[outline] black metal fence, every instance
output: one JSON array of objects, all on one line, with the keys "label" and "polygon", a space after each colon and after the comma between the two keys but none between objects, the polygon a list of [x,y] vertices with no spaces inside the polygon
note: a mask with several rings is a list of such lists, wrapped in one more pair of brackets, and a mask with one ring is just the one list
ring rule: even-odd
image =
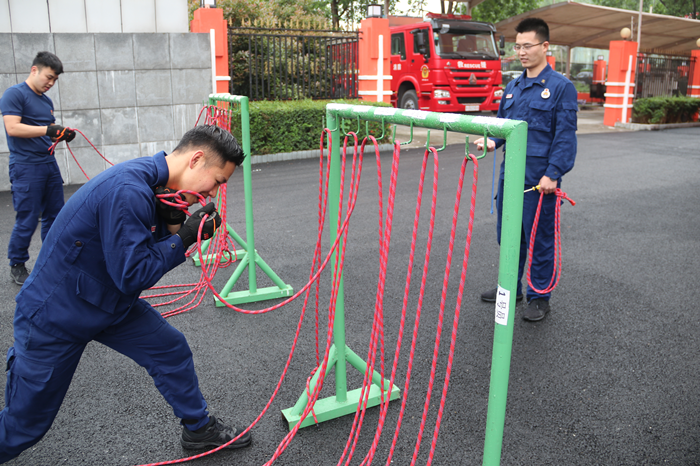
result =
[{"label": "black metal fence", "polygon": [[659,96],[687,96],[688,80],[694,66],[697,66],[693,57],[643,53],[639,53],[637,59],[635,98],[641,98]]},{"label": "black metal fence", "polygon": [[272,100],[357,98],[358,84],[358,33],[329,30],[285,29],[246,27],[230,28],[228,32],[229,39],[230,89],[231,94],[248,96],[252,100]]}]

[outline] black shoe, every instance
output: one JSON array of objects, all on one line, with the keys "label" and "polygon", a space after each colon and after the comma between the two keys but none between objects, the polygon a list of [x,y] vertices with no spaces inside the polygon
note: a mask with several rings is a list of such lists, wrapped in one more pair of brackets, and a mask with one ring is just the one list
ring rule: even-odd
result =
[{"label": "black shoe", "polygon": [[[496,302],[497,288],[488,291],[481,294],[481,300],[487,302]],[[524,295],[520,294],[516,296],[516,301],[521,301]]]},{"label": "black shoe", "polygon": [[12,266],[11,267],[10,275],[16,284],[22,286],[28,277],[30,272],[26,268],[24,263],[19,263]]},{"label": "black shoe", "polygon": [[550,310],[549,302],[542,298],[537,298],[530,301],[527,307],[523,313],[523,319],[527,321],[534,322],[542,320]]},{"label": "black shoe", "polygon": [[[229,427],[218,420],[211,414],[207,425],[198,430],[199,433],[191,431],[184,427],[182,433],[181,442],[182,448],[193,450],[218,447],[227,443],[240,434],[242,430],[239,430],[234,427]],[[226,447],[228,449],[235,449],[248,446],[251,442],[251,437],[250,432],[246,432],[242,437]]]}]

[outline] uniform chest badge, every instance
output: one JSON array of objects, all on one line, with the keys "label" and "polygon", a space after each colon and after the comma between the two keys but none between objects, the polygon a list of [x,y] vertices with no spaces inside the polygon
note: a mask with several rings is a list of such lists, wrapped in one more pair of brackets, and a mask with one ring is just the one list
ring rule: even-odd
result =
[{"label": "uniform chest badge", "polygon": [[513,94],[507,94],[506,97],[506,99],[509,99],[513,97]]},{"label": "uniform chest badge", "polygon": [[546,88],[542,91],[541,96],[544,99],[548,99],[550,96],[551,95],[549,90],[550,89]]},{"label": "uniform chest badge", "polygon": [[155,233],[156,229],[156,226],[151,226],[151,232],[154,233]]}]

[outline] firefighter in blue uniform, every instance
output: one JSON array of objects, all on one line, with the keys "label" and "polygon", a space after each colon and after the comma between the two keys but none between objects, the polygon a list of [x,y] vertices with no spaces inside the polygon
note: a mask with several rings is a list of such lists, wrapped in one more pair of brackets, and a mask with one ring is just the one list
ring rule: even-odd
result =
[{"label": "firefighter in blue uniform", "polygon": [[[138,295],[152,286],[168,271],[185,261],[185,252],[196,240],[198,227],[203,220],[203,236],[211,235],[222,222],[212,202],[186,219],[185,213],[158,200],[155,194],[187,190],[206,196],[216,196],[219,185],[226,182],[245,156],[234,136],[216,126],[201,126],[188,131],[171,154],[160,153],[118,164],[93,178],[71,197],[56,219],[40,251],[35,267],[18,295],[14,323],[15,343],[8,351],[5,407],[0,414],[0,463],[10,460],[39,441],[50,427],[59,409],[85,346],[91,341],[97,341],[131,358],[146,369],[157,387],[183,424],[181,443],[185,448],[194,449],[220,446],[241,432],[208,414],[207,405],[200,391],[190,349],[184,336]],[[252,437],[247,433],[229,447],[236,448],[249,445]],[[193,194],[181,194],[190,206],[197,200]]]},{"label": "firefighter in blue uniform", "polygon": [[[523,223],[521,239],[517,299],[522,300],[521,284],[532,227],[541,191],[544,195],[532,257],[531,280],[535,288],[542,291],[549,287],[554,268],[554,215],[557,198],[554,192],[561,184],[562,176],[573,168],[577,149],[576,131],[577,127],[577,91],[570,81],[552,69],[545,59],[549,45],[549,28],[543,20],[536,18],[528,18],[521,21],[516,29],[517,34],[514,48],[526,72],[506,86],[497,117],[527,121],[528,125],[526,158],[525,189],[539,186],[538,190],[532,190],[524,194]],[[551,293],[538,293],[528,285],[527,290],[528,305],[522,314],[526,321],[541,321],[550,310],[549,301]],[[500,245],[505,159],[501,166],[497,199],[497,238]],[[506,142],[501,139],[488,139],[487,150],[492,151]],[[481,299],[488,302],[496,301],[496,289],[482,293]],[[478,149],[483,150],[484,142],[483,138],[474,141]]]},{"label": "firefighter in blue uniform", "polygon": [[54,221],[64,204],[63,182],[56,158],[48,151],[54,140],[71,142],[76,134],[73,130],[55,124],[53,101],[45,94],[54,86],[63,70],[63,64],[57,56],[49,52],[39,52],[33,60],[29,76],[25,81],[9,88],[3,93],[0,105],[10,153],[9,162],[9,173],[12,190],[13,207],[16,212],[15,224],[8,244],[8,257],[10,261],[10,276],[16,284],[22,286],[29,274],[25,264],[29,259],[28,247],[41,217],[41,238],[43,243]]}]

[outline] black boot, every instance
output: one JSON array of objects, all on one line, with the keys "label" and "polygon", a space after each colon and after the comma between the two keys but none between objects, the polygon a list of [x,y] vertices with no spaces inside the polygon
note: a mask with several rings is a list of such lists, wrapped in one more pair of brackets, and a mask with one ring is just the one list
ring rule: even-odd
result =
[{"label": "black boot", "polygon": [[[212,414],[207,425],[195,431],[191,431],[183,426],[181,441],[182,448],[193,450],[212,448],[218,447],[227,443],[239,435],[243,431],[233,427],[229,427],[218,420]],[[250,432],[246,432],[242,437],[226,447],[228,449],[235,449],[248,446],[251,442],[251,437]]]}]

